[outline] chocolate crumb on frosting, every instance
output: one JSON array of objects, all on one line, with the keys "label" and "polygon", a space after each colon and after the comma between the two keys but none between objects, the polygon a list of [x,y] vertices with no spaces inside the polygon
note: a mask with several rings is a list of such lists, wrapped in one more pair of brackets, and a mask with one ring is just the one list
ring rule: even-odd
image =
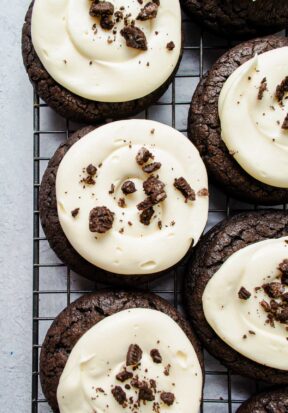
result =
[{"label": "chocolate crumb on frosting", "polygon": [[285,93],[287,93],[288,91],[288,76],[286,76],[282,81],[280,85],[277,86],[275,94],[276,98],[281,105],[284,97]]},{"label": "chocolate crumb on frosting", "polygon": [[136,19],[137,20],[145,21],[151,19],[156,18],[158,10],[158,5],[154,2],[148,2],[141,10]]},{"label": "chocolate crumb on frosting", "polygon": [[175,397],[173,393],[169,392],[162,392],[160,395],[160,397],[163,402],[164,403],[169,406],[170,406],[174,403],[175,399]]},{"label": "chocolate crumb on frosting", "polygon": [[151,388],[150,389],[146,383],[142,385],[139,390],[138,399],[144,401],[153,401],[155,400],[155,396],[153,395],[153,391]]},{"label": "chocolate crumb on frosting", "polygon": [[287,130],[288,128],[288,114],[287,114],[282,124],[281,128]]},{"label": "chocolate crumb on frosting", "polygon": [[155,211],[153,211],[155,210],[151,207],[148,208],[143,210],[140,215],[140,222],[145,225],[149,225],[152,217]]},{"label": "chocolate crumb on frosting", "polygon": [[185,202],[187,202],[189,200],[193,201],[196,199],[195,192],[188,183],[185,178],[181,177],[179,178],[175,178],[174,183],[175,188],[179,190],[185,198]]},{"label": "chocolate crumb on frosting", "polygon": [[243,300],[248,300],[251,296],[251,294],[246,288],[242,286],[239,291],[238,293],[238,297]]},{"label": "chocolate crumb on frosting", "polygon": [[266,77],[264,77],[261,82],[259,88],[257,98],[258,100],[262,100],[263,96],[265,91],[267,91],[267,81]]},{"label": "chocolate crumb on frosting", "polygon": [[153,162],[153,163],[146,165],[141,169],[146,173],[152,173],[161,168],[161,163],[159,162]]},{"label": "chocolate crumb on frosting", "polygon": [[136,162],[141,166],[145,164],[150,159],[154,159],[154,157],[152,153],[147,149],[145,147],[141,147],[136,156]]},{"label": "chocolate crumb on frosting", "polygon": [[157,178],[152,175],[147,180],[143,182],[143,187],[145,194],[149,196],[143,201],[137,205],[138,210],[143,210],[148,208],[156,204],[165,200],[167,196],[167,195],[164,189],[165,188],[165,184]]},{"label": "chocolate crumb on frosting", "polygon": [[129,47],[134,48],[140,50],[147,50],[147,42],[146,37],[143,31],[137,27],[131,25],[124,27],[120,32],[120,33],[124,38],[126,41],[126,45]]},{"label": "chocolate crumb on frosting", "polygon": [[78,215],[80,208],[77,208],[71,211],[72,218],[73,217],[74,218]]},{"label": "chocolate crumb on frosting", "polygon": [[110,189],[108,193],[111,194],[113,194],[115,190],[115,185],[113,184],[112,183]]},{"label": "chocolate crumb on frosting", "polygon": [[126,365],[129,366],[137,365],[141,360],[142,356],[142,351],[140,347],[136,344],[131,344],[128,349],[127,355],[126,358]]},{"label": "chocolate crumb on frosting", "polygon": [[271,298],[280,298],[284,291],[284,287],[281,283],[277,282],[270,282],[272,283],[267,283],[262,286],[266,294]]},{"label": "chocolate crumb on frosting", "polygon": [[164,368],[164,372],[163,372],[165,376],[169,376],[170,372],[171,365],[169,364]]},{"label": "chocolate crumb on frosting", "polygon": [[119,386],[115,386],[111,391],[113,396],[117,402],[121,405],[123,405],[127,400],[126,394],[124,390]]},{"label": "chocolate crumb on frosting", "polygon": [[126,195],[131,194],[135,192],[136,192],[136,188],[134,182],[130,180],[128,180],[124,182],[121,187],[122,192]]},{"label": "chocolate crumb on frosting", "polygon": [[201,197],[204,196],[202,197],[206,196],[209,196],[209,192],[207,188],[204,188],[200,189],[197,193],[197,195]]},{"label": "chocolate crumb on frosting", "polygon": [[93,176],[96,174],[97,170],[97,169],[93,164],[89,164],[86,169],[87,174]]},{"label": "chocolate crumb on frosting", "polygon": [[175,47],[175,43],[172,41],[171,41],[167,43],[166,48],[170,51],[172,51]]},{"label": "chocolate crumb on frosting", "polygon": [[123,370],[123,371],[119,373],[116,375],[116,379],[122,382],[126,381],[127,380],[132,378],[133,377],[133,373],[131,372],[126,371],[128,370]]},{"label": "chocolate crumb on frosting", "polygon": [[118,202],[118,206],[121,208],[125,208],[126,207],[126,203],[124,198],[119,198]]},{"label": "chocolate crumb on frosting", "polygon": [[281,282],[286,285],[288,285],[288,259],[284,259],[279,265],[279,269],[281,273]]},{"label": "chocolate crumb on frosting", "polygon": [[162,362],[162,358],[158,349],[152,349],[150,352],[151,357],[154,363],[158,364]]},{"label": "chocolate crumb on frosting", "polygon": [[108,1],[104,1],[94,0],[91,5],[89,13],[92,17],[100,17],[100,25],[103,29],[107,30],[111,30],[114,26],[114,24],[112,20],[111,21],[111,17],[114,13],[114,5]]},{"label": "chocolate crumb on frosting", "polygon": [[114,218],[114,213],[110,211],[107,207],[103,206],[101,207],[96,207],[91,210],[89,216],[89,229],[91,232],[104,233],[111,229],[113,224]]}]

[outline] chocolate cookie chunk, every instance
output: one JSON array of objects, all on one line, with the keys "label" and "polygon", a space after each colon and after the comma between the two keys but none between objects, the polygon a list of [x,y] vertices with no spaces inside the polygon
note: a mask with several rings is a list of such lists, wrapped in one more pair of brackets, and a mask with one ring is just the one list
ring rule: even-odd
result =
[{"label": "chocolate cookie chunk", "polygon": [[255,1],[249,0],[243,0],[239,1],[231,0],[180,0],[181,4],[186,13],[197,22],[208,29],[225,36],[229,35],[235,38],[250,38],[257,35],[273,34],[287,27],[288,25],[288,4],[286,0],[259,0]]},{"label": "chocolate cookie chunk", "polygon": [[218,336],[206,320],[203,309],[202,298],[206,285],[221,266],[233,253],[251,244],[270,238],[278,238],[288,235],[288,211],[263,210],[262,211],[241,213],[218,224],[207,233],[198,244],[191,256],[187,269],[184,289],[186,309],[190,320],[206,349],[215,357],[234,372],[253,379],[262,380],[274,384],[288,384],[288,371],[268,367],[250,360],[233,349]]},{"label": "chocolate cookie chunk", "polygon": [[[70,305],[63,311],[57,317],[48,331],[42,347],[40,359],[40,378],[44,395],[55,413],[59,413],[56,394],[59,380],[71,351],[76,343],[84,333],[104,318],[121,311],[133,308],[144,308],[157,310],[162,312],[171,317],[183,330],[194,347],[203,370],[203,361],[200,347],[191,329],[187,323],[177,311],[167,302],[161,298],[151,293],[139,293],[103,291],[83,296]],[[120,399],[119,393],[116,389],[115,394]]]},{"label": "chocolate cookie chunk", "polygon": [[244,201],[266,205],[275,205],[288,202],[288,189],[283,189],[270,186],[260,182],[245,172],[229,152],[221,137],[221,131],[220,122],[218,114],[218,101],[221,90],[225,82],[232,73],[242,64],[254,56],[276,48],[288,46],[288,38],[272,36],[264,38],[252,40],[237,46],[227,52],[216,62],[208,73],[203,78],[199,84],[193,96],[188,118],[188,136],[198,149],[212,180],[219,185],[229,194]]},{"label": "chocolate cookie chunk", "polygon": [[[136,286],[149,280],[150,281],[165,275],[175,276],[175,271],[179,276],[183,273],[185,262],[187,261],[190,251],[186,255],[182,260],[174,266],[164,271],[148,275],[133,275],[125,276],[108,272],[96,267],[84,259],[72,246],[69,242],[63,231],[58,218],[55,186],[57,171],[60,163],[65,154],[70,148],[76,142],[95,128],[90,126],[82,129],[73,134],[65,143],[60,146],[51,159],[45,172],[41,183],[39,195],[39,207],[42,226],[48,241],[51,247],[60,259],[64,263],[77,273],[85,277],[99,282],[120,285],[129,285]],[[157,185],[149,186],[149,192],[153,198],[153,202],[149,200],[149,204],[147,208],[151,207],[161,200],[166,194],[162,183],[152,176],[146,180],[156,180]],[[110,230],[108,229],[113,223],[113,215],[108,214],[108,222],[105,221],[105,229]],[[91,220],[91,229],[97,229],[99,233],[98,221]],[[76,219],[81,210],[77,212],[73,210]],[[91,173],[91,168],[89,164],[89,170]],[[148,224],[147,218],[144,222]]]},{"label": "chocolate cookie chunk", "polygon": [[[95,124],[104,119],[119,119],[132,116],[142,111],[159,99],[168,88],[178,69],[182,56],[181,52],[177,66],[169,78],[157,89],[150,94],[138,99],[125,102],[103,102],[91,100],[78,96],[56,82],[48,73],[40,61],[33,46],[31,38],[31,19],[33,6],[32,2],[26,15],[22,33],[22,52],[24,64],[29,77],[38,95],[52,108],[63,117],[79,122],[89,124]],[[103,2],[107,5],[110,2]],[[96,3],[97,8],[101,7]]]},{"label": "chocolate cookie chunk", "polygon": [[288,413],[288,387],[283,388],[261,393],[254,396],[249,399],[239,407],[236,413]]}]

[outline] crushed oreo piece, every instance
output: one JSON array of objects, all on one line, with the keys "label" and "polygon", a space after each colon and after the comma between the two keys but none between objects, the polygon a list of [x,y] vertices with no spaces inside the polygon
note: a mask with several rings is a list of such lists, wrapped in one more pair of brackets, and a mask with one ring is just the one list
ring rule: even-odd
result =
[{"label": "crushed oreo piece", "polygon": [[89,13],[92,17],[112,16],[114,12],[114,5],[111,3],[107,1],[104,1],[94,0],[91,5]]},{"label": "crushed oreo piece", "polygon": [[271,308],[268,302],[264,300],[263,299],[260,303],[260,304],[264,310],[264,311],[268,313],[269,312],[271,311]]},{"label": "crushed oreo piece", "polygon": [[169,364],[164,368],[164,372],[163,372],[165,376],[169,376],[170,372],[171,365]]},{"label": "crushed oreo piece", "polygon": [[86,169],[87,174],[93,176],[96,174],[97,170],[97,169],[94,165],[90,164],[89,164]]},{"label": "crushed oreo piece", "polygon": [[284,291],[284,287],[281,283],[277,282],[270,282],[272,283],[267,283],[262,286],[266,294],[271,298],[280,298]]},{"label": "crushed oreo piece", "polygon": [[262,100],[263,96],[265,91],[267,91],[267,81],[266,77],[264,77],[261,82],[259,87],[258,92],[257,98],[258,100]]},{"label": "crushed oreo piece", "polygon": [[288,130],[288,114],[287,114],[282,124],[281,128],[285,130]]},{"label": "crushed oreo piece", "polygon": [[95,181],[93,177],[90,175],[88,175],[88,176],[82,179],[81,180],[80,182],[85,185],[95,185]]},{"label": "crushed oreo piece", "polygon": [[159,162],[153,162],[153,163],[146,165],[141,169],[146,173],[150,173],[148,174],[152,173],[161,168],[161,163]]},{"label": "crushed oreo piece", "polygon": [[153,349],[150,351],[150,355],[153,361],[153,362],[158,364],[162,362],[162,358],[158,349]]},{"label": "crushed oreo piece", "polygon": [[288,285],[288,259],[284,259],[281,263],[280,262],[279,269],[281,273],[281,282],[286,285]]},{"label": "crushed oreo piece", "polygon": [[134,48],[140,50],[147,50],[147,42],[146,37],[143,31],[137,27],[131,25],[129,26],[125,26],[120,32],[120,33],[124,38],[126,41],[126,45],[129,47]]},{"label": "crushed oreo piece", "polygon": [[197,193],[198,196],[202,197],[209,196],[209,192],[207,188],[204,188],[200,189]]},{"label": "crushed oreo piece", "polygon": [[157,178],[152,175],[147,180],[143,182],[143,187],[144,191],[148,197],[143,201],[137,205],[138,210],[143,210],[153,206],[160,202],[161,202],[166,199],[167,195],[164,189],[165,188],[165,184]]},{"label": "crushed oreo piece", "polygon": [[124,390],[119,386],[115,386],[111,391],[113,396],[117,402],[121,405],[123,405],[127,400],[126,394]]},{"label": "crushed oreo piece", "polygon": [[131,194],[137,191],[135,185],[133,181],[128,180],[124,182],[121,187],[122,192],[126,195]]},{"label": "crushed oreo piece", "polygon": [[137,17],[136,20],[145,21],[151,19],[156,18],[158,10],[158,6],[156,3],[152,2],[148,2],[140,11],[140,12]]},{"label": "crushed oreo piece", "polygon": [[282,101],[285,95],[288,91],[288,76],[286,76],[283,80],[280,85],[277,86],[275,96],[279,103],[282,104]]},{"label": "crushed oreo piece", "polygon": [[126,371],[128,370],[124,370],[116,375],[116,379],[120,381],[120,382],[124,382],[129,379],[133,378],[133,373],[131,372]]},{"label": "crushed oreo piece", "polygon": [[142,355],[142,351],[140,347],[136,344],[131,344],[128,349],[127,355],[126,358],[126,365],[128,366],[132,366],[136,365],[141,361]]},{"label": "crushed oreo piece", "polygon": [[170,406],[174,403],[175,399],[175,397],[173,393],[169,392],[162,392],[160,395],[160,397],[163,402],[164,403],[169,406]]},{"label": "crushed oreo piece", "polygon": [[118,206],[121,208],[125,208],[126,207],[126,203],[124,198],[119,198],[118,202]]},{"label": "crushed oreo piece", "polygon": [[179,178],[175,178],[174,183],[175,188],[179,190],[181,192],[185,199],[185,202],[187,202],[187,200],[195,201],[196,198],[195,193],[195,192],[188,183],[185,178],[181,177]]},{"label": "crushed oreo piece", "polygon": [[140,222],[145,225],[149,225],[152,217],[155,211],[153,211],[155,210],[151,207],[148,208],[143,210],[140,215]]},{"label": "crushed oreo piece", "polygon": [[238,293],[238,297],[243,300],[248,300],[251,296],[251,294],[246,288],[242,286],[239,291]]},{"label": "crushed oreo piece", "polygon": [[155,397],[153,393],[153,390],[146,385],[140,387],[138,397],[139,400],[148,401],[154,401],[155,399]]},{"label": "crushed oreo piece", "polygon": [[[102,29],[107,30],[112,30],[113,26],[114,28],[114,23],[111,19],[110,16],[102,16],[100,20],[100,25]],[[110,41],[111,42],[112,42],[111,38]],[[109,43],[109,38],[108,41]]]},{"label": "crushed oreo piece", "polygon": [[152,153],[147,149],[144,147],[142,147],[138,152],[136,156],[136,162],[141,166],[145,164],[150,159],[154,159],[154,157]]},{"label": "crushed oreo piece", "polygon": [[114,213],[110,211],[107,207],[103,206],[101,207],[96,207],[91,210],[89,216],[89,229],[91,232],[104,233],[111,229],[113,224],[114,218]]},{"label": "crushed oreo piece", "polygon": [[172,51],[175,47],[175,43],[172,41],[171,41],[167,43],[166,48],[170,51]]},{"label": "crushed oreo piece", "polygon": [[137,209],[141,211],[143,211],[149,208],[153,207],[154,204],[153,203],[149,196],[148,198],[147,198],[143,201],[138,204],[137,205]]},{"label": "crushed oreo piece", "polygon": [[112,183],[109,191],[109,194],[113,194],[115,190],[115,185],[113,184]]},{"label": "crushed oreo piece", "polygon": [[78,215],[80,208],[77,208],[71,211],[72,218],[73,217],[74,218]]}]

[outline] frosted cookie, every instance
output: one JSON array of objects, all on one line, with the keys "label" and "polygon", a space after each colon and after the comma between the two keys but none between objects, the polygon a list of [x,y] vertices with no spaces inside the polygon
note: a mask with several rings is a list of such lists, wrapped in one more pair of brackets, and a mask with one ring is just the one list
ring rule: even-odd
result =
[{"label": "frosted cookie", "polygon": [[124,2],[120,0],[103,1],[93,0],[35,0],[30,6],[23,29],[22,48],[24,63],[30,79],[40,97],[51,107],[64,117],[89,124],[93,124],[107,118],[123,118],[140,112],[159,99],[168,87],[177,70],[182,52],[181,14],[179,0],[147,1],[129,0]]},{"label": "frosted cookie", "polygon": [[243,43],[230,50],[221,57],[199,84],[192,100],[188,121],[188,136],[198,148],[213,181],[218,184],[229,194],[244,201],[268,205],[288,203],[288,125],[287,76],[286,63],[288,56],[288,39],[283,37],[268,37]]},{"label": "frosted cookie", "polygon": [[288,6],[286,0],[224,0],[181,0],[181,4],[183,8],[191,18],[208,29],[218,34],[235,38],[250,38],[257,35],[262,35],[272,34],[284,29],[288,26]]},{"label": "frosted cookie", "polygon": [[287,342],[288,331],[288,213],[283,211],[260,211],[240,214],[222,222],[206,234],[196,248],[189,264],[184,287],[187,310],[191,321],[205,347],[226,366],[236,373],[275,384],[288,384]]},{"label": "frosted cookie", "polygon": [[52,158],[44,175],[40,190],[40,218],[49,243],[61,260],[73,270],[86,277],[106,282],[114,281],[120,283],[142,282],[170,272],[189,252],[197,242],[206,224],[208,212],[208,191],[206,170],[197,150],[185,136],[169,126],[152,121],[140,120],[130,120],[111,123],[96,129],[86,127],[69,138],[67,142],[58,149]]},{"label": "frosted cookie", "polygon": [[202,395],[203,377],[203,361],[200,347],[189,326],[179,313],[166,301],[155,295],[149,293],[99,292],[81,297],[59,314],[48,331],[42,347],[40,361],[40,376],[43,392],[54,412],[66,413],[93,412],[155,412],[167,412],[198,413]]}]

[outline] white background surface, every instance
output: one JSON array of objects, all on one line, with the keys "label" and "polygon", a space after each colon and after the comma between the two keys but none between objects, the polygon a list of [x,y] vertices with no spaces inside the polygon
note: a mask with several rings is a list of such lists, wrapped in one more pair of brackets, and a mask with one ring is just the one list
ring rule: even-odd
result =
[{"label": "white background surface", "polygon": [[0,163],[0,279],[0,407],[1,413],[16,412],[26,412],[30,411],[31,383],[31,356],[32,278],[31,274],[32,254],[32,181],[32,88],[29,82],[22,64],[21,47],[21,27],[29,1],[25,0],[0,0],[0,19],[0,111],[1,125],[0,140],[1,144]]}]

